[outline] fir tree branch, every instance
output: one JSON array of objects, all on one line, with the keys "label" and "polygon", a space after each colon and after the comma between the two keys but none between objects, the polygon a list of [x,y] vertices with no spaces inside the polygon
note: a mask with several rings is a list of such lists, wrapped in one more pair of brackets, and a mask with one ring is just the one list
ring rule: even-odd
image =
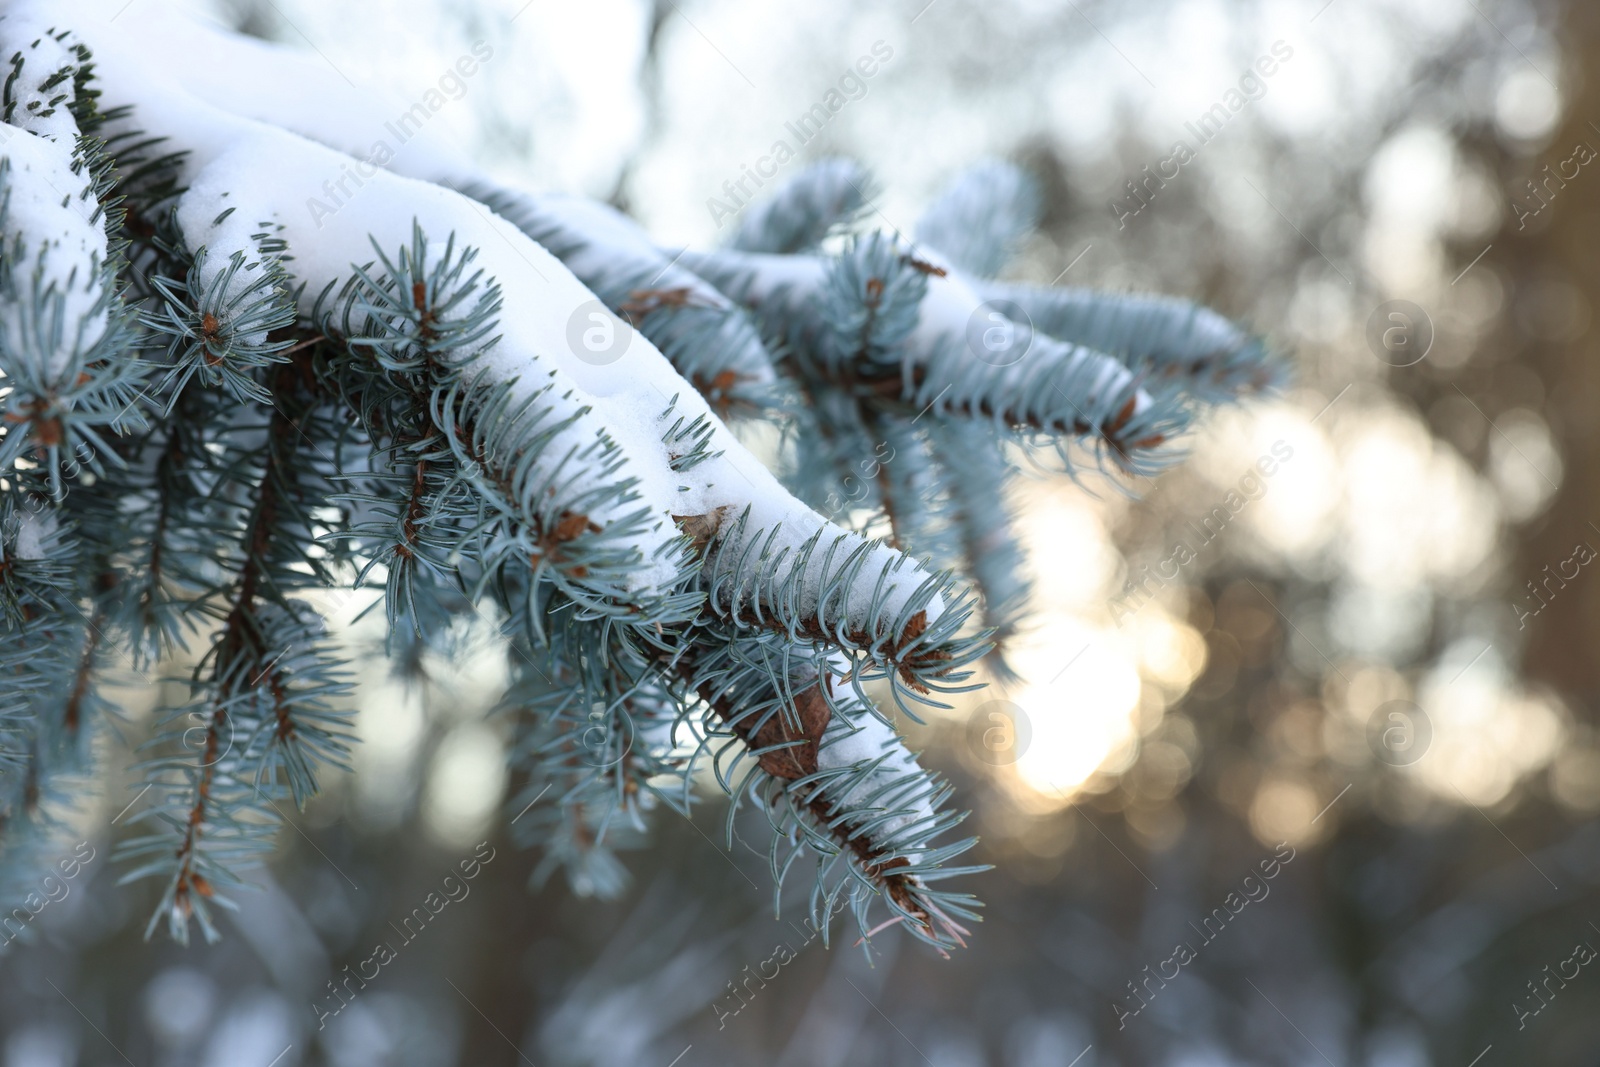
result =
[{"label": "fir tree branch", "polygon": [[[816,859],[818,880],[811,896],[811,916],[824,930],[840,896],[847,894],[864,937],[880,927],[869,918],[872,901],[883,899],[892,914],[890,925],[902,921],[910,933],[939,949],[964,945],[962,919],[976,919],[972,897],[932,890],[930,882],[974,871],[944,866],[973,845],[972,839],[937,846],[932,840],[957,826],[965,815],[938,811],[950,791],[921,769],[893,733],[840,679],[833,662],[787,651],[778,657],[710,630],[669,661],[673,675],[756,761],[737,786],[730,781],[737,764],[718,775],[734,798],[762,792],[774,831],[771,857],[777,895],[795,861],[805,853]],[[715,738],[718,730],[708,723],[707,739]]]},{"label": "fir tree branch", "polygon": [[874,194],[875,182],[863,167],[848,159],[825,159],[809,165],[789,179],[771,198],[747,210],[729,246],[739,251],[784,254],[808,251],[820,244],[831,232],[847,227],[858,217]]},{"label": "fir tree branch", "polygon": [[998,161],[988,161],[972,166],[958,176],[927,209],[916,225],[916,242],[938,249],[960,270],[978,279],[996,276],[1009,261],[1023,238],[1032,232],[1039,218],[1039,195],[1035,183],[1017,167]]},{"label": "fir tree branch", "polygon": [[1037,328],[1056,337],[1112,354],[1131,370],[1157,385],[1179,388],[1205,403],[1224,403],[1281,386],[1286,365],[1274,358],[1266,343],[1210,309],[1180,299],[1154,295],[1109,293],[1074,287],[1052,288],[986,281],[977,287],[986,300],[1007,302],[1023,309]]},{"label": "fir tree branch", "polygon": [[[734,803],[758,803],[770,820],[776,893],[796,863],[814,860],[813,917],[847,899],[865,938],[896,924],[942,951],[962,942],[976,902],[935,887],[972,841],[941,843],[965,816],[943,809],[950,787],[922,769],[865,690],[876,679],[907,714],[965,688],[992,632],[1012,633],[1025,588],[1002,489],[1018,454],[1086,445],[1123,471],[1152,471],[1200,401],[1257,384],[1264,350],[1197,308],[995,287],[970,276],[993,274],[1022,237],[1035,205],[1019,173],[993,164],[969,174],[929,210],[916,247],[859,226],[869,187],[861,169],[836,160],[808,169],[747,217],[730,250],[671,255],[619,214],[584,201],[509,191],[418,143],[329,211],[300,209],[354,162],[344,116],[371,113],[317,68],[163,14],[119,27],[80,12],[112,84],[101,85],[87,47],[36,0],[9,0],[0,28],[1,115],[10,125],[0,156],[0,672],[18,681],[0,696],[0,868],[27,860],[104,705],[94,684],[120,633],[131,633],[137,662],[160,663],[197,619],[211,622],[186,704],[164,710],[139,769],[159,790],[121,850],[127,878],[166,881],[158,912],[175,938],[217,935],[210,908],[270,851],[282,800],[307,801],[323,765],[347,763],[347,684],[318,614],[297,593],[383,577],[391,657],[415,663],[479,609],[504,624],[516,682],[503,703],[519,719],[512,760],[523,783],[514,830],[581,892],[616,893],[626,877],[616,853],[645,839],[655,806],[689,812],[697,762],[704,757]],[[728,415],[762,415],[783,432],[786,486],[727,429]],[[318,87],[296,99],[266,92],[242,110],[236,86],[291,76]],[[1027,342],[1010,361],[973,345],[990,325]],[[628,347],[598,355],[574,339],[587,320]],[[933,561],[957,563],[982,592],[982,630],[973,593]],[[837,527],[801,501],[846,515],[859,529]]]},{"label": "fir tree branch", "polygon": [[574,197],[541,196],[477,182],[461,190],[486,205],[559,257],[607,306],[650,339],[721,416],[753,413],[772,404],[771,388],[776,379],[772,358],[744,313],[716,289],[661,253],[646,233],[631,220],[603,204]]}]

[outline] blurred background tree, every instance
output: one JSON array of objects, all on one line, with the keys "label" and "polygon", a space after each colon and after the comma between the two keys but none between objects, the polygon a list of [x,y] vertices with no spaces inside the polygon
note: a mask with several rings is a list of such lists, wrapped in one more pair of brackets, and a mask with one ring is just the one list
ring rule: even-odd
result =
[{"label": "blurred background tree", "polygon": [[[1020,161],[1044,183],[1045,226],[1023,251],[1015,278],[1180,293],[1254,323],[1296,354],[1298,383],[1285,395],[1224,416],[1197,437],[1193,462],[1150,483],[1020,484],[1038,612],[1012,648],[1019,679],[983,691],[912,737],[975,805],[988,911],[971,949],[948,963],[886,938],[873,964],[772,918],[762,853],[742,847],[707,865],[720,837],[711,811],[633,856],[635,889],[610,905],[524,888],[533,859],[502,844],[465,902],[320,1033],[309,1005],[501,818],[503,726],[483,716],[498,694],[487,652],[431,665],[429,685],[362,706],[359,774],[313,803],[222,945],[187,949],[141,942],[145,900],[111,888],[105,856],[126,791],[109,781],[84,826],[98,851],[70,896],[39,917],[42,937],[0,959],[0,1023],[6,1067],[70,1064],[674,1064],[1199,1065],[1207,1064],[1592,1065],[1600,1053],[1600,988],[1573,948],[1600,944],[1600,738],[1595,737],[1600,591],[1577,546],[1600,549],[1600,397],[1591,345],[1600,191],[1578,145],[1600,148],[1600,14],[1579,3],[1377,0],[952,5],[745,4],[443,5],[417,0],[378,20],[358,4],[220,3],[205,10],[261,36],[319,50],[354,80],[382,79],[407,101],[475,37],[496,42],[485,83],[440,117],[474,156],[510,174],[618,202],[664,238],[704,246],[724,238],[706,205],[880,38],[895,55],[801,155],[860,158],[888,189],[873,208],[894,229],[977,153]],[[1247,502],[1131,615],[1125,584],[1161,567],[1233,491]],[[1283,841],[1295,857],[1213,938],[1196,931]],[[799,951],[773,978],[751,981],[781,940]],[[1292,451],[1271,476],[1246,481],[1277,441]],[[1220,103],[1229,116],[1203,145],[1191,130]],[[1170,960],[1179,940],[1198,950],[1173,979]],[[356,623],[342,637],[357,649],[375,637]],[[1193,152],[1170,176],[1177,138]]]}]

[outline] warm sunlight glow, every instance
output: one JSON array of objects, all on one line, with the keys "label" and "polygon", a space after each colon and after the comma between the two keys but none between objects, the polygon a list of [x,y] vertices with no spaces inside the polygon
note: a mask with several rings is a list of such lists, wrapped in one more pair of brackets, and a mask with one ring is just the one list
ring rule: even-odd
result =
[{"label": "warm sunlight glow", "polygon": [[1463,666],[1469,655],[1452,648],[1421,687],[1418,702],[1432,719],[1433,745],[1415,767],[1425,787],[1448,800],[1489,806],[1503,799],[1523,776],[1547,765],[1560,749],[1567,733],[1562,709],[1548,698],[1520,690],[1492,650],[1470,666]]},{"label": "warm sunlight glow", "polygon": [[1069,799],[1096,770],[1124,770],[1137,750],[1138,732],[1134,716],[1142,690],[1136,659],[1125,635],[1092,629],[1063,620],[1049,628],[1050,645],[1018,651],[1018,666],[1026,678],[1035,679],[1012,698],[1029,714],[1032,740],[1015,767],[1025,785],[1041,794]]}]

